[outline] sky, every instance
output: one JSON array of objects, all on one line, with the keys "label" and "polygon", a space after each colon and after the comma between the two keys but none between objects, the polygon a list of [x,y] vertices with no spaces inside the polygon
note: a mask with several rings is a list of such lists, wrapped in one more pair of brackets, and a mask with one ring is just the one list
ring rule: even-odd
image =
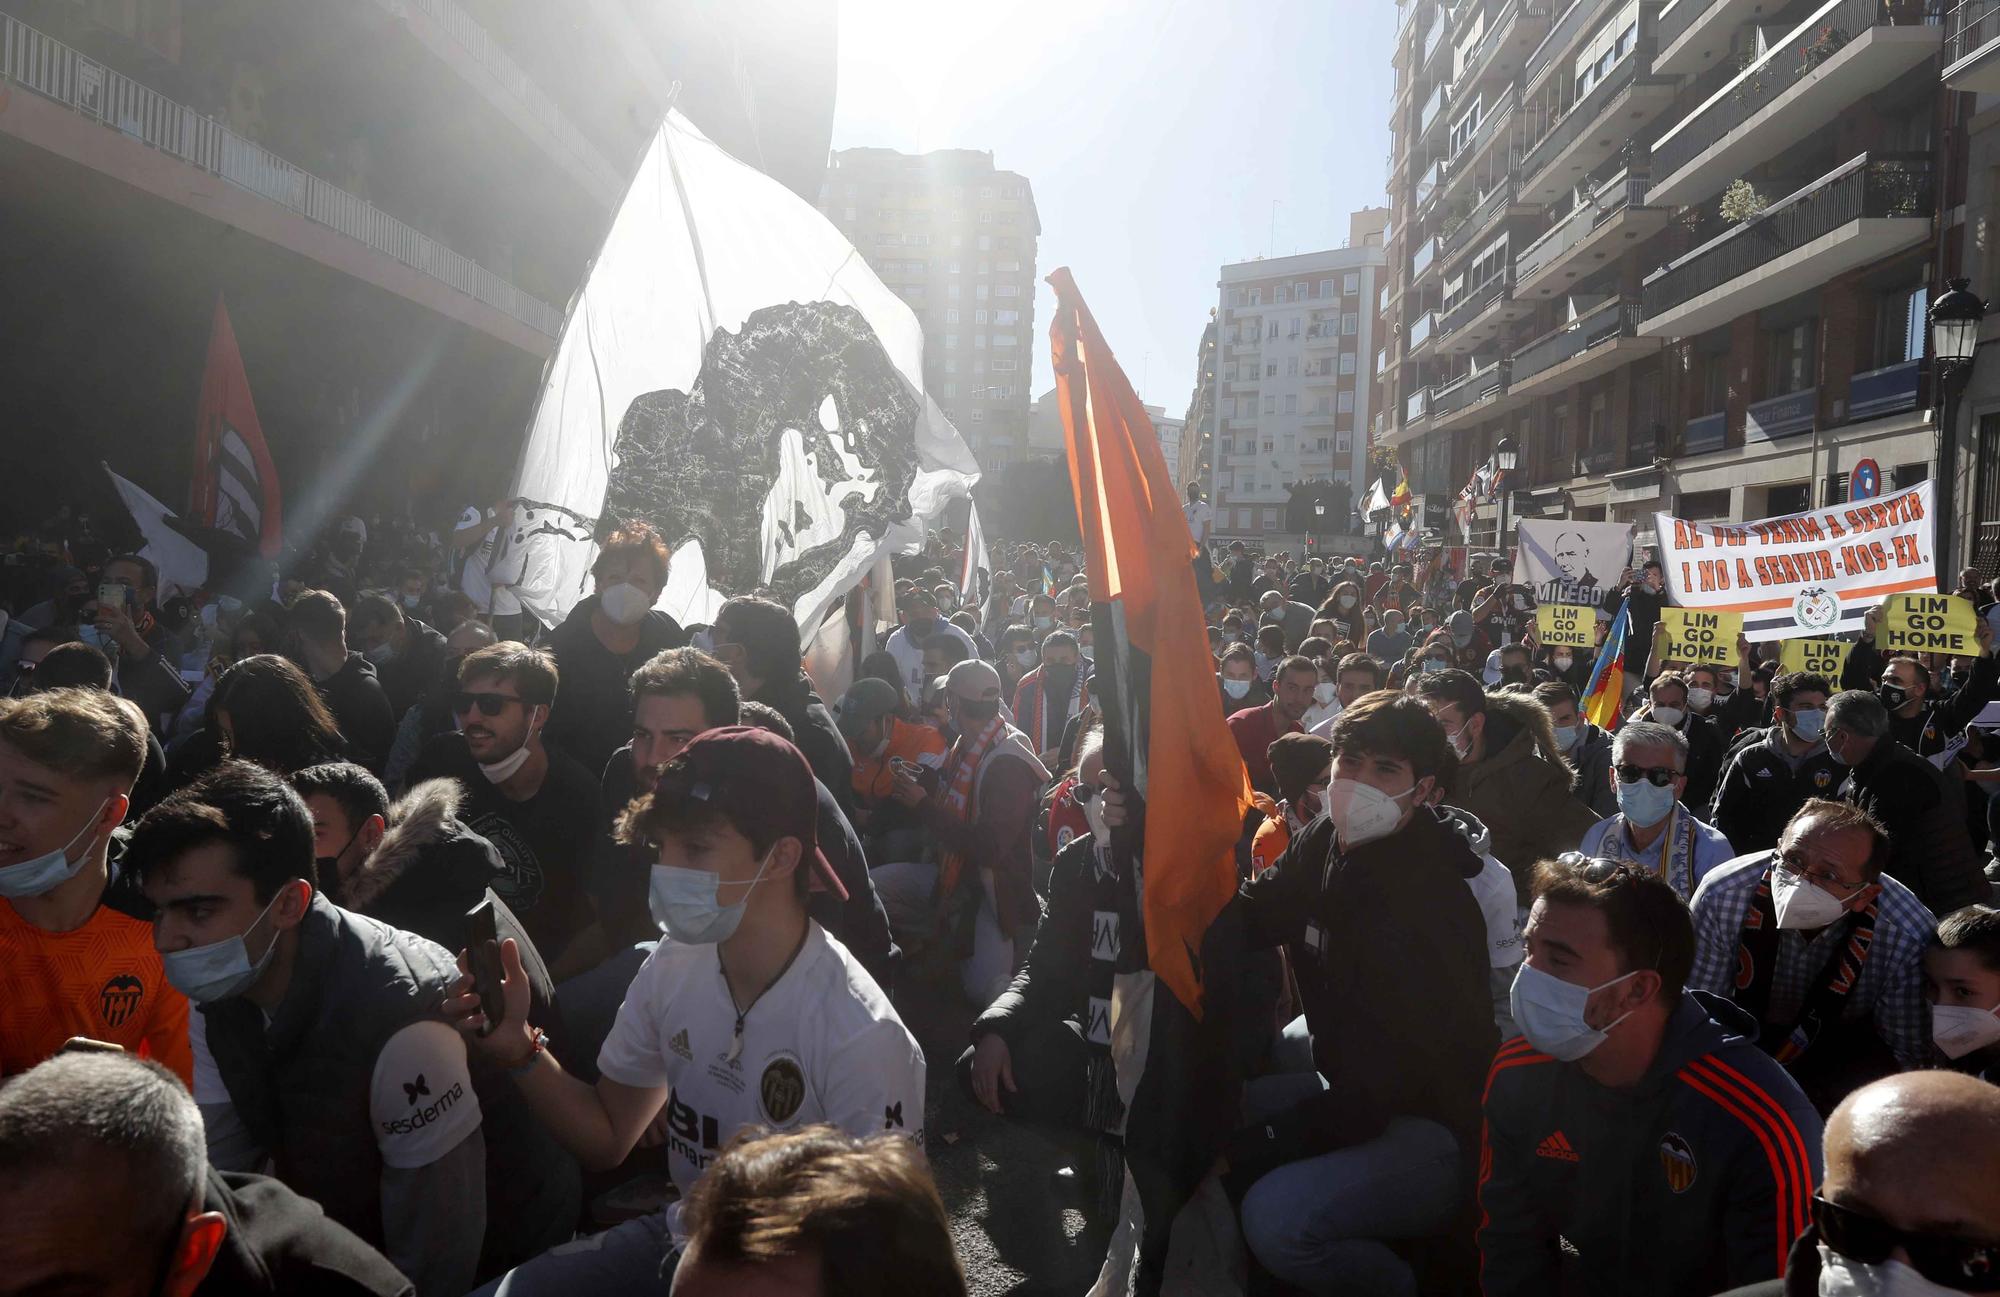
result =
[{"label": "sky", "polygon": [[[1037,275],[1067,264],[1115,354],[1145,401],[1181,415],[1192,393],[1196,353],[1223,263],[1341,246],[1351,210],[1384,204],[1395,4],[1377,0],[842,0],[834,148],[877,146],[913,152],[956,147],[991,151],[996,166],[1029,179],[1040,216]],[[1055,299],[1042,283],[1036,301],[1033,394],[1052,386],[1046,330]]]}]

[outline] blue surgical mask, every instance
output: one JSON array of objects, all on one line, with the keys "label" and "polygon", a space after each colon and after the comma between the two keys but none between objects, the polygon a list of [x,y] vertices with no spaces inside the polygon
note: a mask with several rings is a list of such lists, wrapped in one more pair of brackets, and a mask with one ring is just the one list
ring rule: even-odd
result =
[{"label": "blue surgical mask", "polygon": [[275,953],[277,941],[275,932],[261,957],[253,962],[248,955],[246,937],[268,913],[277,898],[275,894],[244,933],[207,945],[162,954],[163,971],[168,983],[194,1003],[206,1004],[236,997],[253,985],[268,967]]},{"label": "blue surgical mask", "polygon": [[727,906],[717,900],[721,877],[713,871],[653,864],[649,892],[649,907],[652,917],[669,938],[684,945],[720,944],[734,934],[745,912],[749,895],[769,869],[770,856],[768,852],[741,898]]},{"label": "blue surgical mask", "polygon": [[1587,1025],[1586,1006],[1594,993],[1636,975],[1637,969],[1594,988],[1567,983],[1524,962],[1510,990],[1510,1012],[1531,1047],[1564,1063],[1581,1059],[1600,1045],[1610,1030],[1630,1014],[1622,1015],[1601,1029]]},{"label": "blue surgical mask", "polygon": [[1230,698],[1239,700],[1246,697],[1250,690],[1251,681],[1231,678],[1225,678],[1222,682],[1223,690]]},{"label": "blue surgical mask", "polygon": [[64,845],[36,858],[0,868],[0,896],[11,899],[33,897],[46,894],[76,876],[88,855],[88,851],[73,861],[68,856],[69,851],[94,833],[106,802],[100,802],[83,829]]},{"label": "blue surgical mask", "polygon": [[1555,726],[1554,735],[1559,748],[1565,752],[1574,750],[1581,732],[1581,726]]},{"label": "blue surgical mask", "polygon": [[1824,733],[1825,709],[1800,709],[1791,713],[1791,731],[1801,740],[1811,742],[1819,740]]},{"label": "blue surgical mask", "polygon": [[1649,828],[1658,823],[1670,812],[1677,797],[1673,785],[1657,786],[1644,779],[1626,783],[1621,779],[1616,783],[1616,799],[1621,813],[1629,823],[1642,828]]}]

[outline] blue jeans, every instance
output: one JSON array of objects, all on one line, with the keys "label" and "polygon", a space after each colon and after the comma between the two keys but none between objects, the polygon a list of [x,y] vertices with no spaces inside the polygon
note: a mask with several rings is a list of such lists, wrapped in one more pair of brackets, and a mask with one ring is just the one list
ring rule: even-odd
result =
[{"label": "blue jeans", "polygon": [[[1245,1243],[1266,1271],[1308,1292],[1353,1297],[1415,1297],[1419,1289],[1412,1267],[1382,1240],[1420,1239],[1447,1231],[1461,1202],[1463,1163],[1457,1139],[1438,1122],[1398,1116],[1373,1139],[1351,1147],[1289,1163],[1262,1176],[1245,1196],[1239,1214]],[[1316,1073],[1270,1075],[1247,1083],[1244,1100],[1246,1119],[1252,1123],[1287,1111],[1325,1086]]]}]

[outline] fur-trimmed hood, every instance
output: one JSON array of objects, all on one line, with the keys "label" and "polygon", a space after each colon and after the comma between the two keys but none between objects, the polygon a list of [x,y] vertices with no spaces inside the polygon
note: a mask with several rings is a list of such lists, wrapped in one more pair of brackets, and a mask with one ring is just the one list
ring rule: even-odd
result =
[{"label": "fur-trimmed hood", "polygon": [[1556,741],[1553,720],[1545,705],[1527,694],[1516,692],[1497,692],[1486,695],[1486,760],[1494,760],[1524,734],[1541,758],[1557,765],[1567,774],[1573,773],[1569,760]]},{"label": "fur-trimmed hood", "polygon": [[[390,806],[387,829],[373,851],[341,886],[339,899],[344,908],[373,915],[384,894],[420,866],[426,872],[468,873],[475,876],[460,881],[484,885],[501,867],[493,846],[456,818],[465,793],[455,779],[439,777],[414,786]],[[448,880],[441,878],[427,881],[446,886]]]}]

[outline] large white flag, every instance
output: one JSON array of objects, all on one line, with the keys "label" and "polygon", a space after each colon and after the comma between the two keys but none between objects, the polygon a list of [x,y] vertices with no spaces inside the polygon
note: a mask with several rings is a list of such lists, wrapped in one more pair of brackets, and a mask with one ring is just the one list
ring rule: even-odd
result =
[{"label": "large white flag", "polygon": [[533,418],[511,493],[523,501],[492,565],[496,581],[533,572],[517,589],[525,608],[552,625],[586,594],[596,536],[617,522],[649,520],[674,548],[673,570],[659,606],[685,623],[709,622],[722,597],[761,591],[791,607],[807,636],[883,550],[913,550],[944,505],[978,480],[976,459],[924,389],[921,327],[832,224],[783,185],[720,150],[674,109],[650,146],[582,290],[573,302]]},{"label": "large white flag", "polygon": [[157,589],[163,601],[170,592],[190,593],[203,588],[208,578],[209,559],[207,552],[196,542],[171,526],[176,515],[147,491],[111,470],[107,464],[103,466],[117,493],[143,536],[143,544],[138,553],[154,564],[158,576]]},{"label": "large white flag", "polygon": [[1364,520],[1372,520],[1376,514],[1391,507],[1391,499],[1384,487],[1383,481],[1378,477],[1370,492],[1363,502],[1361,510]]}]

